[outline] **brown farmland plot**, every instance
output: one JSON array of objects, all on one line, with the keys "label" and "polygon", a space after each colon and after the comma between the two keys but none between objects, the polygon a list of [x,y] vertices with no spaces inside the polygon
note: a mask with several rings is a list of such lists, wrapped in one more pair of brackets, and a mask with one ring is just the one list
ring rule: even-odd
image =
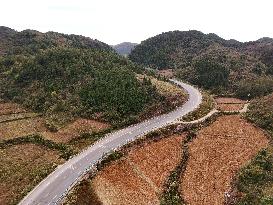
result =
[{"label": "brown farmland plot", "polygon": [[58,165],[64,162],[64,160],[60,158],[58,152],[47,149],[43,147],[31,144],[27,144],[23,145],[17,145],[3,149],[0,149],[0,204],[15,204],[19,200],[29,191]]},{"label": "brown farmland plot", "polygon": [[164,138],[156,142],[150,142],[142,146],[133,146],[126,157],[111,164],[104,169],[93,179],[92,184],[93,190],[99,199],[104,204],[133,204],[159,204],[159,196],[163,190],[163,186],[169,174],[177,165],[180,161],[182,156],[182,142],[185,136],[171,136],[167,138]]},{"label": "brown farmland plot", "polygon": [[268,140],[263,131],[255,127],[251,124],[247,122],[238,115],[229,115],[220,117],[211,125],[199,131],[196,139],[189,144],[189,158],[186,170],[181,179],[181,194],[186,202],[193,205],[216,205],[223,204],[225,199],[225,192],[229,191],[232,180],[238,170],[249,161],[252,157],[256,155],[258,151],[268,145]]}]

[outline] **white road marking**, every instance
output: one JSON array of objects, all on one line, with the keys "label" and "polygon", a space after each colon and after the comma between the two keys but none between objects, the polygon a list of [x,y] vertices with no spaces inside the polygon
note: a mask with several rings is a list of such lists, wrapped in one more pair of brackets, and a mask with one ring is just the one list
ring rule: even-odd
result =
[{"label": "white road marking", "polygon": [[[176,109],[176,110],[162,116],[159,116],[151,119],[118,131],[106,135],[106,138],[102,139],[78,155],[66,162],[63,166],[56,170],[45,179],[18,204],[21,205],[35,205],[39,202],[41,202],[44,198],[49,204],[53,204],[57,203],[53,200],[57,197],[61,197],[66,191],[70,190],[72,184],[76,182],[80,179],[82,174],[89,169],[92,165],[95,166],[97,162],[101,160],[104,155],[102,152],[108,153],[109,151],[114,150],[130,141],[132,141],[145,134],[156,129],[156,127],[162,127],[190,112],[194,110],[201,102],[201,95],[198,90],[189,85],[180,82],[175,80],[170,80],[173,82],[188,91],[189,95],[188,101],[181,107]],[[52,199],[49,194],[45,199],[44,195],[45,192],[49,192],[51,195],[56,194],[54,198]],[[64,175],[68,176],[67,180],[56,180],[57,178],[62,179]],[[70,176],[67,172],[70,169],[75,170]],[[104,146],[104,150],[100,149]],[[106,144],[108,145],[106,148]]]}]

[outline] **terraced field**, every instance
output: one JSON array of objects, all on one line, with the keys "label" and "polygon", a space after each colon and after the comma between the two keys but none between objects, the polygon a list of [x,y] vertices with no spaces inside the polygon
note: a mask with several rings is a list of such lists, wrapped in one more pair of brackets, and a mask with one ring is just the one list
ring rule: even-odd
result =
[{"label": "terraced field", "polygon": [[60,158],[59,153],[50,149],[36,145],[30,144],[22,144],[9,147],[4,149],[0,149],[0,204],[15,204],[29,191],[40,181],[52,171],[53,171],[56,166],[63,163],[64,159]]},{"label": "terraced field", "polygon": [[[83,186],[77,190],[74,196],[70,196],[66,202],[68,204],[118,204],[123,205],[132,204],[144,204],[142,205],[151,204],[160,204],[160,197],[162,193],[164,185],[171,171],[175,168],[182,158],[182,143],[186,135],[174,135],[155,141],[149,141],[144,144],[139,145],[135,145],[129,149],[125,157],[124,157],[119,160],[112,163],[99,172],[96,176],[86,187],[89,187],[89,191],[85,192],[86,186]],[[86,195],[93,196],[89,201],[82,201],[83,193],[85,197]],[[97,200],[91,202],[92,198]]]},{"label": "terraced field", "polygon": [[188,204],[197,205],[216,205],[223,204],[225,200],[225,195],[230,189],[231,183],[237,171],[250,160],[263,148],[267,147],[269,141],[262,130],[249,123],[238,115],[228,115],[219,117],[213,124],[199,131],[195,140],[189,144],[189,158],[185,173],[181,177],[181,195]]},{"label": "terraced field", "polygon": [[96,139],[92,139],[82,140],[79,146],[70,145],[70,141],[74,140],[81,136],[84,133],[100,132],[110,127],[108,124],[99,122],[94,120],[78,119],[75,121],[56,132],[52,132],[47,128],[45,119],[35,113],[30,112],[20,106],[20,105],[12,103],[0,103],[0,204],[15,204],[45,177],[54,170],[57,165],[64,163],[68,155],[63,154],[71,154],[79,151]]},{"label": "terraced field", "polygon": [[[62,163],[70,157],[79,152],[99,139],[112,129],[111,125],[107,123],[94,120],[79,118],[58,128],[58,130],[52,129],[48,123],[48,119],[46,119],[41,115],[37,114],[25,109],[17,104],[0,101],[0,145],[1,157],[7,157],[0,161],[0,171],[1,175],[0,186],[0,204],[11,204],[16,203],[29,191],[51,172],[52,172],[57,165]],[[159,92],[175,100],[169,102],[179,104],[185,102],[187,95],[179,88],[169,83],[153,79],[153,83]],[[160,114],[165,105],[161,105],[154,108],[155,112],[151,109],[152,113],[146,112],[147,116],[142,116],[145,118],[155,115]],[[163,178],[168,175],[166,169],[172,169],[172,166],[165,163],[163,171],[161,170]],[[127,159],[129,164],[128,170],[132,169],[132,164],[137,164],[134,166],[139,166],[135,158],[131,160]],[[150,178],[154,177],[155,183],[159,186],[158,181],[163,180],[151,175]],[[141,183],[148,183],[141,178],[135,179]],[[30,176],[27,175],[25,179],[21,179],[26,171]],[[9,187],[9,184],[17,189],[16,190]],[[12,152],[17,153],[17,156],[11,154]],[[13,168],[18,168],[14,173]],[[139,169],[133,169],[134,173]],[[172,153],[167,152],[169,156]],[[157,196],[157,192],[153,194]],[[144,169],[141,173],[146,171]]]},{"label": "terraced field", "polygon": [[100,122],[93,120],[82,119],[80,118],[71,123],[67,125],[55,132],[49,130],[46,124],[46,120],[35,113],[28,112],[23,108],[16,104],[10,103],[0,103],[0,109],[2,108],[0,116],[0,140],[4,140],[13,139],[29,135],[38,134],[42,136],[46,139],[53,141],[57,143],[67,143],[72,140],[80,136],[81,134],[86,133],[99,132],[104,130],[110,128],[110,124]]},{"label": "terraced field", "polygon": [[0,114],[1,116],[4,115],[12,114],[17,113],[22,113],[27,112],[27,110],[23,108],[19,105],[14,103],[7,103],[1,102],[1,99],[0,102]]},{"label": "terraced field", "polygon": [[67,143],[72,140],[75,139],[84,133],[89,133],[102,131],[108,128],[110,128],[110,125],[106,123],[100,122],[93,120],[81,119],[77,119],[77,120],[55,132],[46,131],[40,133],[47,139],[49,139],[55,142]]},{"label": "terraced field", "polygon": [[216,108],[221,111],[227,111],[231,112],[234,111],[238,111],[242,109],[243,109],[244,105],[245,105],[246,101],[234,98],[216,98],[215,100],[217,104],[217,106]]},{"label": "terraced field", "polygon": [[[177,198],[176,193],[181,196],[182,201],[191,205],[219,205],[233,200],[232,189],[232,185],[233,181],[240,169],[250,162],[259,151],[268,146],[269,140],[265,132],[247,121],[238,114],[222,114],[211,124],[207,125],[199,130],[194,138],[189,138],[184,135],[179,135],[168,137],[152,143],[148,140],[146,143],[131,147],[124,157],[107,165],[91,180],[84,181],[68,198],[64,204],[103,204],[107,205],[120,204],[163,204],[181,204]],[[239,111],[243,106],[247,102],[233,98],[216,98],[217,106],[221,106],[221,111]],[[179,175],[175,180],[175,172],[170,175],[171,171],[176,170],[177,164],[184,163],[180,168]],[[174,180],[169,184],[166,185],[167,179]],[[178,189],[173,189],[178,181]],[[183,149],[181,145],[186,142]],[[166,188],[171,190],[166,193]],[[182,156],[186,156],[181,162]]]},{"label": "terraced field", "polygon": [[159,196],[162,192],[164,183],[169,175],[170,171],[174,169],[181,159],[182,153],[182,141],[185,136],[174,136],[161,140],[160,141],[147,144],[142,147],[135,147],[130,152],[122,161],[115,162],[97,175],[93,181],[92,184],[95,193],[103,204],[134,204],[138,201],[138,204],[159,204]]}]

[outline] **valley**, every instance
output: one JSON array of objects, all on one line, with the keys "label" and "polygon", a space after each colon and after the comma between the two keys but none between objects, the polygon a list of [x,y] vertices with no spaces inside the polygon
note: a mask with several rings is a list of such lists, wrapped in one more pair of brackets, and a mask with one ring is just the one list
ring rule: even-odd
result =
[{"label": "valley", "polygon": [[273,40],[269,37],[250,42],[241,42],[234,40],[226,40],[214,34],[206,34],[195,30],[166,32],[147,39],[138,44],[124,43],[114,46],[110,46],[98,40],[78,35],[30,30],[17,31],[1,25],[0,35],[0,204],[28,204],[64,204],[69,205],[102,204],[106,205],[121,204],[150,204],[173,205],[183,204],[198,205],[268,205],[273,203],[272,179],[273,167],[272,152],[273,116],[273,84],[272,59]]}]

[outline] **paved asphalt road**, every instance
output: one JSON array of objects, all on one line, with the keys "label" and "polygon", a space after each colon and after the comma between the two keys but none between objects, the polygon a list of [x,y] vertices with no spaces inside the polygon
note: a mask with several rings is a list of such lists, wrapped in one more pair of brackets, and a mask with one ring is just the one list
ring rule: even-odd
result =
[{"label": "paved asphalt road", "polygon": [[197,108],[202,101],[202,97],[199,91],[193,87],[189,85],[173,79],[171,81],[184,88],[189,93],[189,99],[184,105],[169,113],[151,119],[115,132],[109,134],[80,154],[74,157],[59,167],[46,178],[19,203],[19,205],[39,205],[58,204],[70,188],[89,170],[100,160],[105,153],[109,153],[110,151],[119,147],[149,132],[167,125],[178,119]]}]

